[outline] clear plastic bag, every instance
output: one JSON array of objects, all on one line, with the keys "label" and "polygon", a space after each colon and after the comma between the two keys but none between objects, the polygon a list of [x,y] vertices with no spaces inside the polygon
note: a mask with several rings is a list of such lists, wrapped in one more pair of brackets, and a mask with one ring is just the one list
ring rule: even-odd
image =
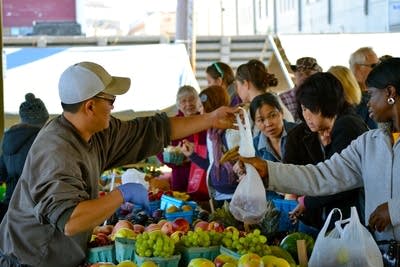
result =
[{"label": "clear plastic bag", "polygon": [[312,254],[309,263],[309,267],[318,267],[322,266],[327,267],[335,267],[339,266],[348,267],[356,267],[360,266],[367,267],[383,267],[382,256],[377,245],[369,231],[363,226],[359,220],[356,208],[352,206],[351,211],[351,217],[345,220],[341,219],[335,222],[335,228],[327,235],[327,231],[333,212],[341,210],[336,209],[332,210],[328,216],[326,221],[316,240]]},{"label": "clear plastic bag", "polygon": [[[256,169],[251,164],[245,164],[246,174],[242,179],[236,189],[230,203],[230,211],[237,220],[250,224],[258,223],[262,221],[267,211],[266,208],[267,206],[266,193],[264,185]],[[239,116],[237,114],[237,122],[239,127],[240,137],[240,141],[239,154],[244,157],[255,157],[255,150],[253,145],[251,129],[249,119],[245,110],[243,110],[244,114],[245,125],[243,125]]]}]

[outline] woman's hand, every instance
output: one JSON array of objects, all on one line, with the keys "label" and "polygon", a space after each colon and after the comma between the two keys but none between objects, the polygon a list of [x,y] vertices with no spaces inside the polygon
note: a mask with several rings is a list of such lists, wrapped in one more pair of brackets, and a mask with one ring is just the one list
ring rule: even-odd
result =
[{"label": "woman's hand", "polygon": [[[303,201],[299,201],[297,205],[293,210],[289,212],[289,217],[293,224],[295,224],[302,215],[306,209],[304,205],[304,200]],[[304,199],[304,195],[303,198]]]},{"label": "woman's hand", "polygon": [[382,232],[391,222],[390,216],[388,208],[388,204],[387,202],[378,206],[370,216],[369,221],[369,227],[379,232]]},{"label": "woman's hand", "polygon": [[181,142],[180,148],[183,154],[187,157],[189,157],[194,151],[194,143],[191,142],[185,139]]}]

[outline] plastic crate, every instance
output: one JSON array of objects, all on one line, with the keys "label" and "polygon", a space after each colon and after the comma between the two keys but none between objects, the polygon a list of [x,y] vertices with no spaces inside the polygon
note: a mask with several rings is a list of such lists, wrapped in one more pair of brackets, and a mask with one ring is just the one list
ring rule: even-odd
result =
[{"label": "plastic crate", "polygon": [[279,231],[283,232],[286,231],[296,231],[298,227],[298,224],[293,224],[289,217],[288,213],[294,209],[297,205],[298,204],[296,200],[272,199],[273,203],[278,210],[280,211],[279,224]]},{"label": "plastic crate", "polygon": [[114,245],[107,245],[109,246],[104,246],[92,248],[89,249],[87,261],[90,263],[107,262],[114,263],[116,262],[115,257],[115,252]]},{"label": "plastic crate", "polygon": [[185,157],[183,153],[179,153],[173,152],[164,151],[163,154],[163,160],[165,163],[169,163],[177,165],[182,165],[183,161]]},{"label": "plastic crate", "polygon": [[167,220],[168,221],[173,221],[178,218],[183,218],[189,222],[189,224],[192,224],[193,220],[194,211],[192,210],[188,210],[190,211],[181,211],[170,213],[165,213],[165,217]]},{"label": "plastic crate", "polygon": [[220,254],[228,255],[229,256],[237,260],[239,260],[241,256],[240,254],[229,249],[223,246],[220,246]]},{"label": "plastic crate", "polygon": [[181,253],[181,255],[180,266],[184,267],[188,266],[189,263],[192,259],[197,258],[204,258],[208,259],[212,261],[220,254],[220,247],[218,246],[211,246],[209,247],[194,247],[190,248],[182,247],[178,249]]},{"label": "plastic crate", "polygon": [[117,237],[115,240],[115,254],[116,260],[117,262],[121,262],[127,260],[134,261],[135,249],[135,240],[126,238],[121,238]]},{"label": "plastic crate", "polygon": [[185,201],[175,198],[171,196],[166,195],[162,195],[161,199],[160,208],[160,209],[165,210],[169,207],[173,205],[177,207],[177,208],[181,208],[185,203]]},{"label": "plastic crate", "polygon": [[149,204],[149,205],[150,211],[149,209],[150,215],[156,210],[160,209],[161,201],[162,200],[158,200],[154,201],[151,201]]},{"label": "plastic crate", "polygon": [[146,261],[151,261],[157,264],[158,266],[159,267],[177,267],[181,258],[181,255],[174,255],[168,258],[154,257],[142,257],[136,254],[135,255],[135,261],[138,266],[140,266]]}]

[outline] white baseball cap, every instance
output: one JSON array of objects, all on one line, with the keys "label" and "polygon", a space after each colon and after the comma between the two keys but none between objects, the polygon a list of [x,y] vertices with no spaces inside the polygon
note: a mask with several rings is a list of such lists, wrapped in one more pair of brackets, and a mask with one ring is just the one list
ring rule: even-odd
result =
[{"label": "white baseball cap", "polygon": [[101,65],[91,62],[80,62],[68,67],[61,75],[58,86],[59,88],[59,94],[61,102],[67,104],[75,104],[91,98],[101,92],[103,92],[112,95],[121,95],[127,92],[130,86],[130,78],[111,76]]}]

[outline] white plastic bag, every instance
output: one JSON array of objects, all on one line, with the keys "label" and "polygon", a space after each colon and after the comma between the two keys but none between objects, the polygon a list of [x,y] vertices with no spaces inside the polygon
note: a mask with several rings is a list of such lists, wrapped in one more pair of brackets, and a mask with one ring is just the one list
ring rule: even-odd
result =
[{"label": "white plastic bag", "polygon": [[383,267],[382,256],[377,245],[369,231],[360,223],[356,208],[352,206],[351,211],[351,217],[345,220],[341,219],[335,222],[335,228],[326,236],[327,229],[330,223],[333,212],[337,211],[338,209],[332,210],[328,216],[326,221],[316,240],[312,254],[309,263],[309,267],[318,267],[322,266],[327,267],[356,267],[360,266],[365,267]]},{"label": "white plastic bag", "polygon": [[[250,224],[258,223],[263,220],[267,210],[266,191],[263,183],[256,169],[251,164],[245,164],[246,174],[241,180],[234,193],[229,206],[231,214],[238,220]],[[249,119],[245,110],[243,110],[244,114],[245,124],[244,126],[239,116],[237,114],[237,122],[239,127],[240,137],[240,141],[239,154],[244,157],[255,157],[255,152]]]}]

